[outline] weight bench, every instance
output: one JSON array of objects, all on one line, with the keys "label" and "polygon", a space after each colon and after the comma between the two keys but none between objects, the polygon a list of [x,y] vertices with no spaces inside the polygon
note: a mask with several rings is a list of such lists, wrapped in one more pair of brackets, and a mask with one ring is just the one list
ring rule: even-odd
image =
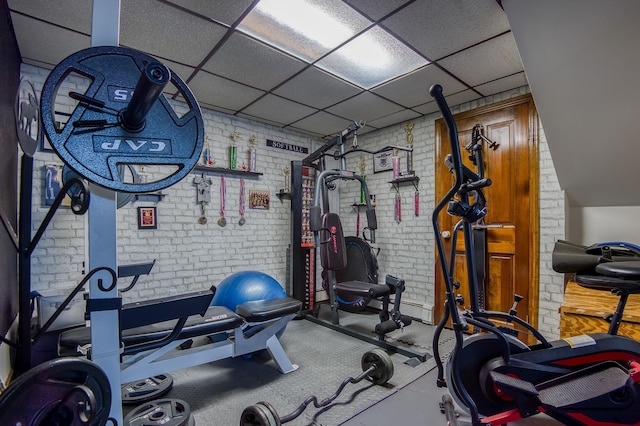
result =
[{"label": "weight bench", "polygon": [[[291,363],[275,334],[284,329],[300,310],[301,302],[290,297],[246,302],[237,306],[235,313],[224,306],[209,306],[215,292],[213,286],[210,290],[169,297],[143,302],[124,305],[120,310],[122,357],[120,383],[127,383],[222,359],[235,357],[267,349],[280,371],[285,374],[296,370],[298,366]],[[57,350],[61,356],[90,356],[90,327],[70,329],[60,334]],[[190,340],[200,336],[209,336],[209,342],[192,346]]]}]

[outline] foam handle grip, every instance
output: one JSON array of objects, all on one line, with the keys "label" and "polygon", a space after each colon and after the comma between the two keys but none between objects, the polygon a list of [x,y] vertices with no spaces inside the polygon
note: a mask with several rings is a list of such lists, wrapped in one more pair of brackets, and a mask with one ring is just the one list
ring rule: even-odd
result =
[{"label": "foam handle grip", "polygon": [[310,223],[309,221],[311,231],[314,232],[318,231],[322,229],[322,225],[321,210],[320,206],[313,206],[309,208],[310,212]]},{"label": "foam handle grip", "polygon": [[135,132],[140,131],[144,128],[145,119],[149,111],[162,92],[171,77],[171,72],[167,67],[159,62],[152,62],[147,64],[140,77],[137,83],[130,102],[122,114],[122,123],[126,130]]},{"label": "foam handle grip", "polygon": [[376,214],[375,209],[371,208],[373,209],[369,209],[366,211],[367,221],[367,227],[374,230],[377,229],[377,218]]}]

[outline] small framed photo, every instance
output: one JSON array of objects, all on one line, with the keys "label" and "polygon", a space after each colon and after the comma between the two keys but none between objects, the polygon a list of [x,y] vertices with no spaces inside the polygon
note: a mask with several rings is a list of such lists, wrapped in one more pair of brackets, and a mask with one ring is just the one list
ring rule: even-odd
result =
[{"label": "small framed photo", "polygon": [[249,195],[249,209],[256,209],[269,210],[270,202],[270,194],[268,191],[250,190]]},{"label": "small framed photo", "polygon": [[393,166],[392,160],[393,152],[391,151],[384,151],[373,156],[373,169],[374,173],[377,173],[392,170]]},{"label": "small framed photo", "polygon": [[138,215],[138,229],[157,229],[157,207],[137,207]]},{"label": "small framed photo", "polygon": [[[63,187],[63,165],[49,163],[44,166],[44,178],[45,176],[43,191],[43,206],[52,206]],[[60,205],[64,207],[71,207],[71,199],[67,194],[63,199]]]}]

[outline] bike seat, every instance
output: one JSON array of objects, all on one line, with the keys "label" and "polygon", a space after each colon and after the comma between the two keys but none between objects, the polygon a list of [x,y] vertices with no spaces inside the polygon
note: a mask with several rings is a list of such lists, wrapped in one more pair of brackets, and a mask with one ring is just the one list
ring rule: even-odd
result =
[{"label": "bike seat", "polygon": [[622,262],[609,262],[600,264],[596,266],[595,270],[598,275],[590,275],[576,274],[576,282],[585,287],[606,290],[620,290],[629,294],[640,293],[640,261],[626,261]]}]

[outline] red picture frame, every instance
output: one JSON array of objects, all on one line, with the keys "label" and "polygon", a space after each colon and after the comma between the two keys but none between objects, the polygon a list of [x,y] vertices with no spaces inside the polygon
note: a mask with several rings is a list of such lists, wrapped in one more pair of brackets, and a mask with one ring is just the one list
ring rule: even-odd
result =
[{"label": "red picture frame", "polygon": [[138,229],[157,229],[157,207],[137,207],[138,215]]}]

